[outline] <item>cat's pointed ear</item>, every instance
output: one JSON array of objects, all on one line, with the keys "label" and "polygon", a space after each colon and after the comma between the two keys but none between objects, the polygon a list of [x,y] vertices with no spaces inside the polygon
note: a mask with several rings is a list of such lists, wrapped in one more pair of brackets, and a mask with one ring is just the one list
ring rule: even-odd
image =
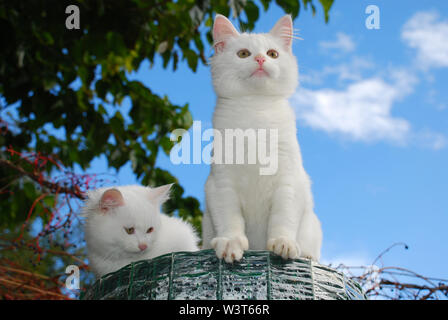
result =
[{"label": "cat's pointed ear", "polygon": [[154,202],[160,205],[167,201],[169,199],[171,187],[172,187],[174,183],[170,184],[169,184],[150,189],[149,195],[149,199]]},{"label": "cat's pointed ear", "polygon": [[124,205],[124,199],[121,193],[118,189],[113,188],[105,191],[102,196],[99,204],[101,212],[105,213],[109,210]]},{"label": "cat's pointed ear", "polygon": [[293,30],[293,23],[291,15],[286,15],[284,16],[278,20],[274,27],[271,29],[270,34],[282,40],[282,42],[287,50],[291,50],[293,35],[294,37]]},{"label": "cat's pointed ear", "polygon": [[213,37],[215,52],[222,52],[226,42],[229,38],[234,37],[239,35],[239,32],[235,28],[231,22],[224,16],[220,14],[216,14],[213,26]]}]

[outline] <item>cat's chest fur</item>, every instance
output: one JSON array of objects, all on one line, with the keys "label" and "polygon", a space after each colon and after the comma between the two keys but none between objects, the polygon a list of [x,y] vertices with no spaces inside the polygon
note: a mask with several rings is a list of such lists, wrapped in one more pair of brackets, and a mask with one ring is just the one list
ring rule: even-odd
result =
[{"label": "cat's chest fur", "polygon": [[[286,99],[280,100],[267,99],[255,101],[251,99],[233,100],[224,100],[218,101],[213,118],[214,129],[220,130],[223,137],[225,129],[231,129],[254,130],[257,140],[266,138],[266,147],[268,154],[270,153],[270,143],[275,145],[275,155],[270,155],[270,159],[277,162],[277,173],[270,175],[260,175],[260,162],[253,164],[247,164],[247,157],[244,164],[234,164],[212,165],[212,172],[225,179],[231,179],[238,196],[246,226],[245,230],[253,249],[264,249],[264,241],[258,241],[257,237],[266,237],[268,217],[271,211],[273,192],[278,185],[282,175],[288,170],[291,175],[299,167],[300,155],[296,134],[295,116]],[[249,149],[248,143],[252,143],[245,139],[244,150],[246,156]],[[270,130],[274,130],[277,135],[277,140],[270,137]],[[266,135],[262,134],[264,129]]]},{"label": "cat's chest fur", "polygon": [[[222,146],[222,161],[226,161],[226,149],[229,143],[233,144],[233,163],[225,163],[224,168],[231,174],[236,174],[240,183],[260,182],[259,176],[263,177],[261,181],[273,179],[286,170],[294,170],[301,166],[301,161],[300,149],[297,138],[296,124],[294,112],[286,99],[258,98],[259,99],[242,98],[240,99],[219,99],[213,117],[213,128],[221,132]],[[263,157],[281,164],[275,174],[261,175],[259,169]],[[237,153],[244,151],[244,165],[237,164]],[[256,163],[252,165],[247,155],[250,150],[256,154]],[[240,141],[244,140],[244,149],[237,149],[238,143],[237,138],[234,137],[241,134]],[[239,175],[243,170],[244,176]],[[237,129],[241,129],[239,133],[236,132]],[[230,132],[228,136],[226,132]]]},{"label": "cat's chest fur", "polygon": [[248,97],[237,99],[218,99],[217,105],[213,117],[213,125],[215,129],[234,129],[238,128],[245,129],[277,129],[282,132],[291,127],[295,130],[294,114],[286,99],[280,99],[264,98],[252,99]]}]

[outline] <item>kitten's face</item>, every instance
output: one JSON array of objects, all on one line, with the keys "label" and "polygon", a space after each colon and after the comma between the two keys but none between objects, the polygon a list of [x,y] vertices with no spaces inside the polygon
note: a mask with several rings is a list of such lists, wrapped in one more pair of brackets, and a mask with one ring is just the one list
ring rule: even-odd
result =
[{"label": "kitten's face", "polygon": [[[158,216],[158,209],[147,200],[140,200],[131,204],[127,204],[116,209],[108,215],[104,216],[100,224],[98,224],[97,232],[103,234],[107,237],[105,243],[115,250],[119,250],[131,254],[142,254],[147,250],[152,248],[155,236],[160,226],[160,219]],[[126,201],[131,201],[128,196]]]},{"label": "kitten's face", "polygon": [[214,30],[215,54],[211,59],[212,75],[214,87],[218,96],[228,98],[254,95],[259,96],[275,96],[288,97],[293,93],[298,83],[298,69],[296,60],[291,51],[292,27],[292,22],[289,16],[282,17],[270,33],[256,34],[238,33],[224,16],[216,16]]},{"label": "kitten's face", "polygon": [[161,203],[152,189],[136,186],[128,186],[126,187],[121,187],[115,193],[108,190],[101,189],[90,195],[86,208],[89,212],[86,227],[86,236],[89,246],[95,246],[96,251],[99,250],[110,257],[137,258],[148,252],[152,248],[161,224],[159,207]]}]

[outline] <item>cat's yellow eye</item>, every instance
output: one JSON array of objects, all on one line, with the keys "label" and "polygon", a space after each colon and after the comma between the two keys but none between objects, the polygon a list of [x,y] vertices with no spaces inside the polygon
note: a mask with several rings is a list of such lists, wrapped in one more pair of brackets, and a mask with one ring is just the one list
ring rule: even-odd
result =
[{"label": "cat's yellow eye", "polygon": [[135,229],[133,227],[129,228],[124,227],[124,228],[126,232],[126,233],[130,235],[130,234],[134,234],[135,233]]},{"label": "cat's yellow eye", "polygon": [[278,58],[279,54],[276,50],[272,49],[271,49],[267,51],[267,55],[272,58],[274,59]]},{"label": "cat's yellow eye", "polygon": [[242,49],[237,52],[238,57],[242,58],[246,58],[250,56],[251,54],[252,53],[248,50],[246,49]]},{"label": "cat's yellow eye", "polygon": [[151,228],[148,228],[147,233],[149,233],[153,232],[154,228],[153,227],[149,227]]}]

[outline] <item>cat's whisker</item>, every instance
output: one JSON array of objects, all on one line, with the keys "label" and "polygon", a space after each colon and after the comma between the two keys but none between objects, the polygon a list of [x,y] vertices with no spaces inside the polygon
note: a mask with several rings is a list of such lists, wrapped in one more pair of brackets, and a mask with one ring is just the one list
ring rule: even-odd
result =
[{"label": "cat's whisker", "polygon": [[281,36],[290,38],[299,40],[303,40],[304,39],[294,34],[290,33],[282,33]]},{"label": "cat's whisker", "polygon": [[298,32],[297,33],[301,30],[297,28],[290,29],[292,28],[286,27],[282,27],[280,30],[280,32],[284,32],[285,31],[294,33]]},{"label": "cat's whisker", "polygon": [[292,29],[288,27],[282,27],[279,32],[282,37],[285,37],[293,39],[302,40],[304,39],[298,36],[299,32],[299,29]]}]

